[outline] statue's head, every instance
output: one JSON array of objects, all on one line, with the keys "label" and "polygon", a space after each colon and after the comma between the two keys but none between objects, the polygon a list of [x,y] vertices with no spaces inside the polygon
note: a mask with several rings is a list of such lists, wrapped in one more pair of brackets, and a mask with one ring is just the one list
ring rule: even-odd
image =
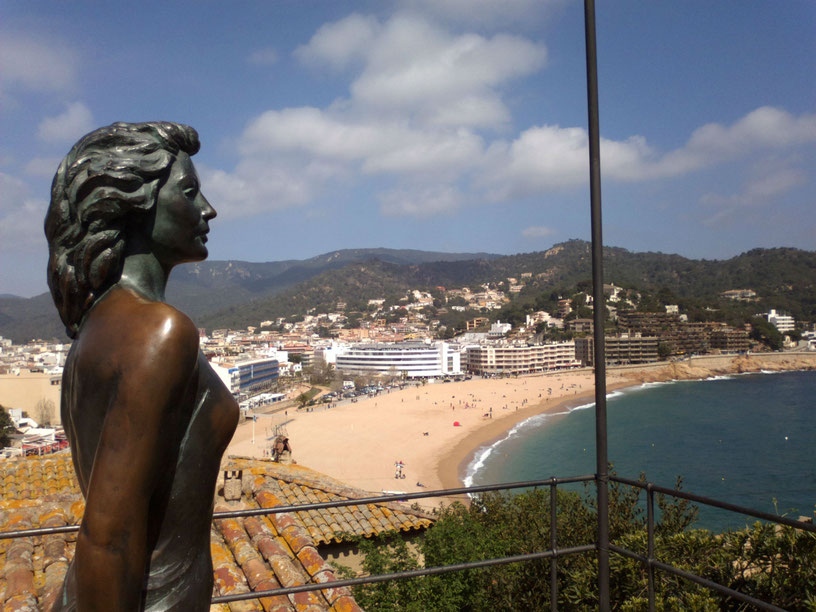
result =
[{"label": "statue's head", "polygon": [[156,207],[160,191],[171,175],[182,175],[177,160],[190,167],[189,157],[199,150],[198,135],[192,127],[169,122],[116,123],[91,132],[78,141],[61,163],[53,180],[50,205],[45,220],[45,231],[49,246],[48,283],[55,303],[70,338],[75,336],[83,316],[103,293],[119,280],[129,238],[135,232],[151,228],[156,218]]}]

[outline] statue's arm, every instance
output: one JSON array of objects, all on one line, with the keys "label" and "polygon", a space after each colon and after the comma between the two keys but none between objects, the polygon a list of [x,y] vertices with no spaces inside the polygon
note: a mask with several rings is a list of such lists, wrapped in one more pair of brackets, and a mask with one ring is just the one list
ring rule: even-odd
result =
[{"label": "statue's arm", "polygon": [[172,434],[180,425],[177,415],[181,403],[189,400],[189,389],[196,366],[198,354],[198,334],[191,321],[167,305],[157,304],[131,320],[130,324],[140,328],[135,335],[129,334],[127,346],[117,352],[117,381],[108,405],[89,484],[85,512],[76,546],[77,599],[79,612],[102,610],[129,612],[139,609],[149,551],[148,546],[151,499],[162,474],[172,467],[167,463],[173,460],[178,449],[169,448],[178,437]]}]

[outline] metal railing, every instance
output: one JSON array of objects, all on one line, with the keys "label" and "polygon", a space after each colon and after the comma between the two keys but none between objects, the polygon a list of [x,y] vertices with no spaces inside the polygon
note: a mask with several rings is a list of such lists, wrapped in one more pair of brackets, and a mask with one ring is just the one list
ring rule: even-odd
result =
[{"label": "metal railing", "polygon": [[[598,482],[597,475],[580,476],[467,487],[299,505],[215,513],[214,519],[247,517],[274,513],[302,511],[394,501],[401,501],[526,488],[550,487],[550,548],[544,551],[400,572],[335,581],[324,584],[307,585],[215,597],[211,603],[222,603],[331,588],[348,587],[495,566],[550,558],[550,594],[551,610],[557,610],[558,589],[557,564],[559,557],[599,550],[598,542],[558,549],[556,489],[558,485],[585,482]],[[610,474],[609,480],[646,490],[648,552],[646,556],[609,543],[609,551],[641,562],[648,569],[648,602],[650,611],[655,610],[655,570],[659,570],[679,577],[763,610],[785,611],[779,607],[660,561],[655,556],[655,527],[654,494],[658,493],[742,514],[784,526],[816,533],[816,525],[775,514],[760,511],[640,480],[633,480]]]},{"label": "metal railing", "polygon": [[648,550],[646,557],[632,551],[610,544],[610,550],[620,555],[637,560],[646,566],[648,573],[648,599],[650,612],[655,611],[655,568],[696,583],[716,592],[753,605],[762,610],[779,611],[783,609],[707,579],[664,563],[655,558],[655,527],[654,494],[658,493],[753,517],[781,525],[810,532],[816,534],[816,525],[783,516],[751,509],[715,499],[657,485],[653,483],[640,480],[634,480],[612,475],[609,480],[641,489],[646,490],[646,501],[647,517],[646,521]]},{"label": "metal railing", "polygon": [[[362,498],[221,512],[214,513],[213,520],[248,517],[399,501],[470,495],[488,492],[549,487],[550,499],[550,549],[542,551],[399,572],[265,590],[217,596],[212,599],[212,604],[225,603],[334,588],[348,587],[469,570],[544,559],[550,559],[550,601],[552,610],[557,610],[558,591],[557,558],[599,550],[598,542],[562,548],[558,548],[558,539],[556,490],[558,486],[573,483],[598,482],[597,474],[564,478],[553,477],[546,479],[377,496]],[[754,606],[762,610],[777,611],[784,610],[779,607],[663,562],[655,557],[655,518],[654,499],[655,493],[683,499],[816,534],[816,525],[775,514],[760,511],[640,480],[636,480],[610,475],[608,480],[644,490],[646,494],[647,555],[641,554],[610,543],[609,552],[638,561],[647,568],[649,610],[655,610],[655,569],[695,583],[720,594]],[[79,531],[79,525],[0,532],[0,540],[25,537],[35,537]]]}]

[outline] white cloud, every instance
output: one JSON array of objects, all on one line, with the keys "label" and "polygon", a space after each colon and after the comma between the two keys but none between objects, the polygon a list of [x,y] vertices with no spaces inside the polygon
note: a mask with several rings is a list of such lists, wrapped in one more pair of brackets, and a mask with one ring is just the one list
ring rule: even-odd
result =
[{"label": "white cloud", "polygon": [[244,132],[240,146],[242,154],[247,155],[273,151],[299,152],[349,161],[362,158],[375,152],[382,139],[376,125],[335,119],[319,109],[307,107],[285,109],[281,111],[267,111],[251,122]]},{"label": "white cloud", "polygon": [[419,17],[400,14],[382,23],[372,17],[355,14],[320,28],[307,44],[294,51],[297,58],[306,63],[340,69],[355,67],[347,98],[338,100],[329,108],[299,107],[265,111],[248,124],[237,144],[241,159],[234,172],[212,171],[204,181],[215,201],[227,202],[229,209],[243,213],[306,204],[333,181],[355,174],[383,175],[424,187],[388,189],[379,197],[383,215],[423,215],[452,210],[460,205],[461,197],[453,184],[482,166],[486,143],[474,129],[507,125],[510,115],[499,90],[509,80],[539,70],[546,61],[546,47],[521,37],[500,34],[489,38],[474,34],[455,35]]},{"label": "white cloud", "polygon": [[780,168],[755,168],[756,174],[746,181],[739,193],[726,196],[712,193],[704,194],[700,200],[701,204],[725,207],[731,209],[753,205],[768,205],[778,198],[788,193],[797,187],[806,183],[808,178],[806,173],[799,168],[782,167]]},{"label": "white cloud", "polygon": [[422,187],[415,187],[396,189],[379,195],[381,213],[387,216],[402,216],[427,217],[454,212],[461,204],[462,198],[457,189],[449,185],[433,185]]},{"label": "white cloud", "polygon": [[[468,200],[505,201],[584,185],[588,178],[588,135],[583,127],[536,124],[505,140],[489,137],[490,130],[507,130],[512,118],[502,90],[510,80],[535,74],[547,64],[546,46],[526,37],[455,32],[414,13],[425,0],[415,0],[406,11],[382,21],[359,13],[322,26],[294,55],[305,63],[350,71],[348,95],[325,108],[299,107],[268,110],[250,121],[237,143],[241,160],[233,173],[213,172],[209,179],[213,189],[242,212],[305,205],[329,188],[333,181],[378,174],[384,184],[379,200],[381,214],[419,216],[454,210],[463,205],[462,191],[479,195]],[[621,140],[601,139],[601,163],[604,180],[638,182],[678,176],[763,149],[783,149],[816,140],[816,115],[794,116],[783,110],[763,106],[729,125],[709,124],[694,131],[684,145],[665,153],[657,150],[638,134]],[[440,0],[436,10],[426,14],[464,10],[465,4],[485,16],[505,5],[459,0]],[[509,11],[529,9],[528,0],[512,0]]]},{"label": "white cloud", "polygon": [[255,65],[264,66],[268,66],[274,64],[278,61],[278,55],[274,48],[267,47],[254,51],[248,58],[248,62]]},{"label": "white cloud", "polygon": [[[234,173],[211,173],[210,187],[244,211],[305,203],[343,172],[394,176],[403,183],[408,177],[422,188],[388,190],[380,196],[382,214],[429,214],[458,208],[461,199],[453,183],[482,166],[486,143],[474,129],[502,127],[511,117],[499,90],[508,80],[535,72],[546,63],[546,47],[521,37],[500,34],[490,37],[473,34],[455,35],[423,19],[403,14],[381,23],[375,18],[356,14],[321,27],[307,44],[298,48],[294,54],[303,62],[340,69],[356,66],[357,72],[350,82],[350,95],[326,109],[303,107],[266,111],[251,121],[237,143],[242,159]],[[334,170],[304,181],[297,164],[321,164]],[[254,203],[238,205],[238,200]]]},{"label": "white cloud", "polygon": [[665,154],[660,160],[644,165],[636,178],[647,178],[673,176],[696,170],[707,165],[711,165],[742,157],[759,150],[781,150],[807,143],[816,142],[816,114],[804,114],[797,117],[781,109],[765,106],[752,111],[728,127],[713,122],[697,128],[683,147]]},{"label": "white cloud", "polygon": [[61,160],[60,158],[53,158],[49,157],[45,158],[38,157],[30,160],[25,166],[24,170],[26,175],[43,178],[52,178],[56,172]]},{"label": "white cloud", "polygon": [[377,156],[372,156],[363,163],[363,170],[367,172],[389,172],[399,174],[421,173],[440,174],[468,170],[480,158],[483,149],[482,140],[476,135],[466,130],[460,130],[455,132],[414,132],[411,138],[401,142],[388,141],[390,147]]},{"label": "white cloud", "polygon": [[0,173],[0,250],[7,252],[30,251],[35,248],[40,247],[45,243],[43,231],[43,221],[47,207],[46,202],[30,197],[28,186],[20,179],[4,173]]},{"label": "white cloud", "polygon": [[329,180],[341,178],[344,172],[339,166],[316,161],[299,166],[282,160],[256,159],[243,159],[232,173],[199,166],[204,193],[221,217],[233,218],[305,205],[314,199]]},{"label": "white cloud", "polygon": [[17,252],[21,250],[29,250],[41,247],[45,242],[43,230],[43,221],[47,206],[44,201],[28,199],[22,202],[19,206],[0,219],[0,250],[8,252]]},{"label": "white cloud", "polygon": [[509,112],[496,91],[509,80],[532,73],[543,67],[546,61],[546,48],[521,37],[499,34],[489,39],[475,34],[454,35],[422,19],[405,16],[396,16],[386,23],[380,35],[373,41],[362,73],[351,85],[352,102],[382,112],[407,113],[428,124],[485,127],[498,127],[509,121]]},{"label": "white cloud", "polygon": [[81,102],[74,102],[68,106],[62,114],[44,119],[39,123],[37,134],[38,138],[46,142],[57,143],[72,143],[93,129],[94,125],[92,114],[86,105]]},{"label": "white cloud", "polygon": [[796,117],[781,109],[765,106],[752,111],[729,127],[713,123],[705,125],[694,131],[685,147],[687,151],[694,152],[703,157],[708,156],[723,160],[759,148],[776,148],[816,141],[816,115],[804,115]]},{"label": "white cloud", "polygon": [[551,236],[557,232],[553,229],[545,226],[530,226],[521,231],[522,236],[526,238],[542,238]]},{"label": "white cloud", "polygon": [[298,48],[295,55],[304,62],[328,65],[338,70],[356,63],[362,67],[350,86],[350,99],[343,104],[353,114],[369,116],[373,113],[410,118],[420,123],[445,126],[499,127],[508,123],[510,115],[498,92],[499,88],[510,80],[533,73],[544,66],[547,55],[545,46],[520,37],[501,34],[488,38],[475,34],[456,35],[420,17],[400,14],[381,24],[373,18],[356,15],[322,26],[307,45]]},{"label": "white cloud", "polygon": [[21,180],[11,175],[4,173],[0,173],[0,212],[7,212],[15,208],[27,197],[28,191],[27,185]]},{"label": "white cloud", "polygon": [[481,154],[483,147],[481,138],[466,129],[454,130],[436,130],[415,128],[404,122],[372,119],[365,121],[338,116],[313,108],[304,107],[265,112],[249,124],[241,139],[241,153],[247,157],[261,154],[294,153],[335,161],[356,163],[365,173],[412,173],[423,172],[438,173],[472,167]]},{"label": "white cloud", "polygon": [[75,87],[77,78],[77,62],[75,53],[70,48],[50,42],[44,42],[33,38],[7,32],[0,34],[0,56],[3,60],[0,64],[0,89],[19,88],[30,91],[51,92],[70,91]]},{"label": "white cloud", "polygon": [[[684,175],[707,166],[712,166],[763,150],[781,150],[816,141],[816,115],[794,116],[780,109],[761,106],[729,126],[711,123],[695,130],[684,146],[661,155],[640,136],[633,136],[620,142],[601,138],[601,168],[604,179],[628,182],[637,182]],[[545,125],[529,128],[510,143],[499,141],[492,143],[487,152],[485,171],[480,178],[480,183],[489,190],[490,198],[499,200],[569,187],[585,183],[588,177],[588,136],[585,129]]]},{"label": "white cloud", "polygon": [[325,64],[335,69],[344,69],[352,62],[361,60],[370,49],[371,44],[381,27],[374,17],[353,14],[343,19],[321,26],[308,43],[297,48],[293,54],[304,63],[318,65]]},{"label": "white cloud", "polygon": [[[544,125],[526,130],[512,143],[497,141],[490,146],[485,159],[485,169],[479,180],[480,184],[489,190],[491,199],[503,199],[568,188],[585,183],[588,178],[588,136],[585,129],[575,127],[565,128],[555,125]],[[644,140],[637,136],[624,141],[601,140],[601,164],[604,177],[625,180],[633,180],[651,153]]]},{"label": "white cloud", "polygon": [[489,189],[491,199],[502,200],[506,198],[571,186],[585,181],[587,172],[587,136],[583,128],[561,128],[557,126],[542,126],[526,130],[513,143],[499,142],[493,143],[487,152],[485,170],[479,182]]}]

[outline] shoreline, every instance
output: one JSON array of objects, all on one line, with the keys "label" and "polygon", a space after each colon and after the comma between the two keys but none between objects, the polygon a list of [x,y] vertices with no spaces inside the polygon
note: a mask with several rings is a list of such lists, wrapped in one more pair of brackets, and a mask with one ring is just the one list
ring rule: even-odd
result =
[{"label": "shoreline", "polygon": [[[607,368],[607,383],[610,377],[623,376],[631,380],[624,382],[607,384],[607,396],[617,391],[624,391],[650,383],[667,383],[681,381],[702,381],[714,377],[776,372],[807,371],[816,369],[816,353],[798,353],[743,354],[738,356],[703,356],[668,363],[664,362],[631,366],[611,366]],[[594,388],[575,398],[566,399],[555,405],[539,411],[532,410],[525,416],[517,420],[509,427],[501,429],[487,428],[475,432],[461,441],[440,460],[437,470],[444,489],[464,486],[468,469],[480,452],[507,438],[512,430],[534,416],[560,414],[586,403],[594,403]]]},{"label": "shoreline", "polygon": [[[594,402],[594,376],[591,369],[584,369],[513,377],[430,384],[383,393],[329,409],[318,407],[312,412],[294,410],[266,415],[256,424],[257,444],[250,439],[252,423],[242,422],[226,454],[262,457],[274,426],[282,427],[291,440],[294,461],[365,491],[412,492],[462,487],[467,468],[480,450],[504,438],[523,421],[538,415],[563,413],[574,407]],[[816,370],[816,353],[775,353],[750,355],[697,357],[680,361],[632,366],[608,367],[607,372],[607,394],[648,383],[682,380],[702,380],[716,376],[768,371]],[[404,479],[395,479],[396,461],[404,462]],[[428,498],[427,507],[435,507],[447,501],[442,498]]]},{"label": "shoreline", "polygon": [[[507,438],[511,431],[525,422],[537,416],[544,416],[567,415],[572,409],[585,404],[594,403],[594,388],[579,395],[563,399],[558,403],[547,406],[536,405],[523,414],[508,427],[501,421],[496,422],[494,427],[489,426],[475,432],[461,441],[442,458],[437,467],[439,478],[444,488],[451,488],[462,487],[469,467],[476,458],[480,451],[492,446],[498,442]],[[638,386],[643,383],[620,382],[607,387],[607,396],[615,392]]]}]

